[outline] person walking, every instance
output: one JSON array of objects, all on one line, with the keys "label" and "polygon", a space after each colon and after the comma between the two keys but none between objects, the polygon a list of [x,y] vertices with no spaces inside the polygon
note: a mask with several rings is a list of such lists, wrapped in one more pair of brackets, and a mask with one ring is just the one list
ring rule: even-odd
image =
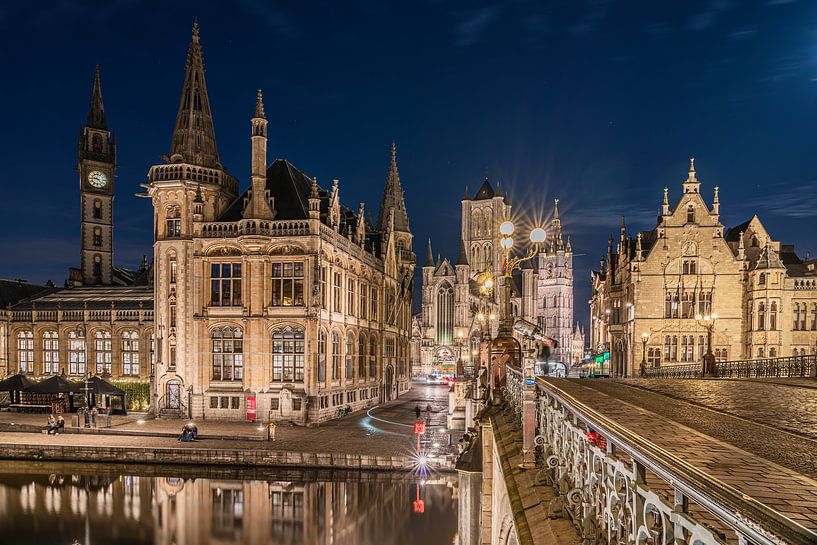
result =
[{"label": "person walking", "polygon": [[415,409],[416,419],[419,420],[421,415],[421,409],[418,404],[417,406],[416,404]]},{"label": "person walking", "polygon": [[94,406],[91,411],[91,416],[92,426],[93,428],[97,428],[97,422],[98,410],[96,406]]}]

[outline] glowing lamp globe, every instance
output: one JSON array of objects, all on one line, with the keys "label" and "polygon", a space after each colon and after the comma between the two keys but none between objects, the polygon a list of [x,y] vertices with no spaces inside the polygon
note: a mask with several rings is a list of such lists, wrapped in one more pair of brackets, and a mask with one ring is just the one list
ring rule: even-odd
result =
[{"label": "glowing lamp globe", "polygon": [[695,319],[699,321],[702,320],[702,315],[700,314],[696,314]]},{"label": "glowing lamp globe", "polygon": [[493,287],[493,280],[489,278],[485,280],[483,284],[486,289],[489,289]]},{"label": "glowing lamp globe", "polygon": [[505,221],[500,225],[499,230],[502,235],[509,236],[513,234],[514,230],[514,224],[510,221]]},{"label": "glowing lamp globe", "polygon": [[500,244],[502,248],[506,249],[510,249],[513,245],[513,239],[509,237],[504,237],[506,238],[501,239]]},{"label": "glowing lamp globe", "polygon": [[717,313],[713,313],[712,315],[711,313],[711,319],[714,320],[718,317]]},{"label": "glowing lamp globe", "polygon": [[544,229],[540,227],[537,227],[532,230],[530,234],[530,241],[536,244],[540,244],[544,242],[546,238],[546,233]]}]

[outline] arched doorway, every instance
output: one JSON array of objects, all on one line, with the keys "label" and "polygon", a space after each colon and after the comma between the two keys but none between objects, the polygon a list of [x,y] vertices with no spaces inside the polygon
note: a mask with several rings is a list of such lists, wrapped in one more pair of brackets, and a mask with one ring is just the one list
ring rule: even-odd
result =
[{"label": "arched doorway", "polygon": [[384,401],[390,401],[393,397],[393,392],[394,372],[393,367],[390,365],[386,367],[385,378],[384,391]]},{"label": "arched doorway", "polygon": [[181,399],[180,381],[176,380],[169,380],[166,385],[166,398],[165,407],[169,409],[180,409]]}]

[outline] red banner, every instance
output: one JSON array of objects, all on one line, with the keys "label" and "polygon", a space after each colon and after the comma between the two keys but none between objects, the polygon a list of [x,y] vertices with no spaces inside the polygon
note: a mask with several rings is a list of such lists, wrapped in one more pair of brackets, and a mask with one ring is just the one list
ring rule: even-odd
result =
[{"label": "red banner", "polygon": [[420,434],[424,434],[425,432],[425,422],[421,421],[418,421],[414,423],[414,433],[419,435]]},{"label": "red banner", "polygon": [[247,420],[254,422],[256,419],[256,397],[247,397],[246,400]]}]

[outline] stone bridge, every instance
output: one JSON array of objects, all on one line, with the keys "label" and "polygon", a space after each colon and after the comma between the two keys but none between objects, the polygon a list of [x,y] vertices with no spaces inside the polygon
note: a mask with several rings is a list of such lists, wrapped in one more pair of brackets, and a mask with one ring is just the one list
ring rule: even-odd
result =
[{"label": "stone bridge", "polygon": [[[463,545],[565,543],[600,543],[680,545],[817,544],[817,379],[801,377],[799,369],[786,379],[767,372],[762,379],[699,379],[671,380],[659,378],[620,380],[537,378],[534,384],[525,384],[520,371],[509,368],[503,404],[490,406],[480,414],[479,456],[482,467],[480,521],[473,540],[462,539]],[[526,417],[532,421],[535,440],[528,453],[522,440]]]}]

